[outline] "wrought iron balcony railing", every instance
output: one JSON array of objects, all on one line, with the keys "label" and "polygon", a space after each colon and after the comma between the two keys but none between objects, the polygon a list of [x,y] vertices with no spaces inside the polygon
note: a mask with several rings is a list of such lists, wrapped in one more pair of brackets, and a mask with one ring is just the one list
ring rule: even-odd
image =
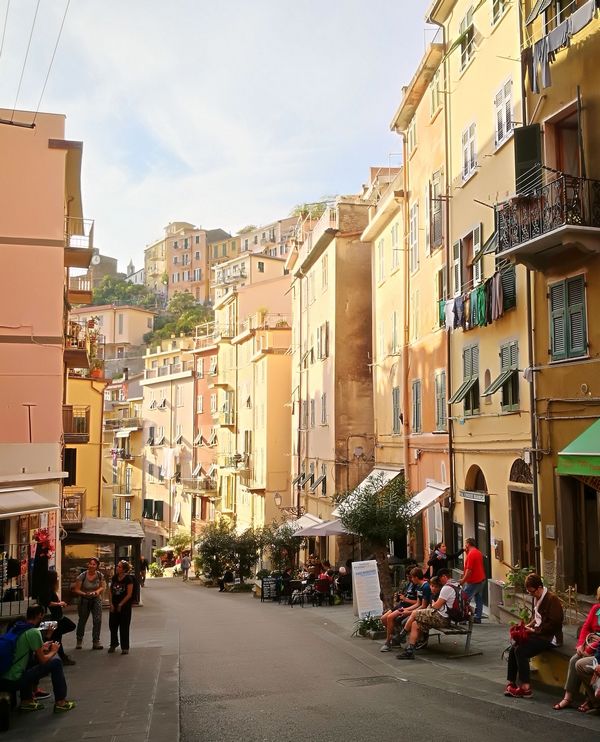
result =
[{"label": "wrought iron balcony railing", "polygon": [[522,246],[528,245],[535,249],[535,242],[545,238],[539,249],[547,249],[548,243],[546,236],[565,226],[578,227],[600,228],[600,181],[565,175],[561,175],[529,194],[521,195],[497,206],[499,253],[517,253]]}]

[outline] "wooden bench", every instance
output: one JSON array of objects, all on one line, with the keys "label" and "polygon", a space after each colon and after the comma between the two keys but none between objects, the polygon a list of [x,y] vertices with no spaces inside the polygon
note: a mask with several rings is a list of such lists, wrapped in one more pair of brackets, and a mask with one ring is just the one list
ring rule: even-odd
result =
[{"label": "wooden bench", "polygon": [[473,617],[471,617],[467,623],[460,623],[462,624],[452,623],[448,628],[434,628],[430,629],[429,634],[430,638],[433,636],[438,638],[438,644],[441,644],[441,635],[450,636],[465,636],[465,655],[469,652],[471,641],[473,625]]}]

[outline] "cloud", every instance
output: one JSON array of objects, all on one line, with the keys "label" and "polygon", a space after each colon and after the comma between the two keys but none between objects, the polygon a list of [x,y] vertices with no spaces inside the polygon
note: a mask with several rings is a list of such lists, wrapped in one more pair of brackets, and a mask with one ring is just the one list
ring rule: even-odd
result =
[{"label": "cloud", "polygon": [[[123,267],[130,257],[140,266],[145,245],[157,239],[168,221],[182,219],[211,228],[219,226],[233,231],[247,223],[264,223],[287,215],[294,204],[328,194],[357,192],[371,164],[387,164],[389,152],[398,151],[400,141],[389,132],[389,120],[399,101],[401,86],[410,79],[424,50],[423,22],[426,0],[375,0],[368,4],[355,0],[172,0],[91,0],[72,2],[42,108],[67,114],[67,137],[84,140],[83,189],[85,215],[96,220],[96,241],[102,251],[118,257]],[[42,3],[19,103],[35,108],[65,5],[58,2]],[[0,104],[11,107],[35,6],[34,0],[21,0],[7,27],[6,53],[0,60]]]}]

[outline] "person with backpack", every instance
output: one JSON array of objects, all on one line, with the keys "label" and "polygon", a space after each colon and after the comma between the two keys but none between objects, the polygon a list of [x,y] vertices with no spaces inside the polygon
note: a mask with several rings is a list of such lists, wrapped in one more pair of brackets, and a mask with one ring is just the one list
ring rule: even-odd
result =
[{"label": "person with backpack", "polygon": [[73,592],[80,597],[78,614],[79,618],[76,633],[77,640],[76,649],[82,649],[85,626],[91,613],[93,623],[92,632],[93,650],[103,650],[100,639],[102,616],[102,596],[105,586],[104,576],[99,571],[99,560],[95,557],[91,557],[88,562],[87,570],[81,573],[76,580]]},{"label": "person with backpack", "polygon": [[0,687],[4,690],[21,692],[19,710],[24,711],[37,711],[45,707],[34,698],[34,693],[40,678],[50,675],[55,699],[54,713],[62,713],[72,710],[76,705],[74,701],[67,700],[67,687],[64,675],[62,662],[58,655],[60,643],[50,641],[44,642],[39,628],[45,613],[43,606],[33,605],[28,607],[25,621],[17,621],[15,625],[0,638]]},{"label": "person with backpack", "polygon": [[460,582],[464,589],[470,600],[475,598],[475,612],[474,623],[480,624],[482,619],[483,605],[483,594],[486,582],[486,574],[484,565],[483,554],[476,547],[475,539],[471,538],[467,538],[465,542],[465,548],[466,556],[464,564],[464,572]]},{"label": "person with backpack", "polygon": [[451,581],[451,574],[449,570],[443,569],[438,572],[437,579],[441,587],[438,598],[427,608],[413,610],[404,630],[407,637],[407,642],[405,650],[397,655],[397,659],[406,660],[413,660],[415,650],[425,646],[430,628],[449,628],[451,620],[458,620],[454,617],[462,610],[455,604],[461,604],[461,598],[464,594],[460,587]]}]

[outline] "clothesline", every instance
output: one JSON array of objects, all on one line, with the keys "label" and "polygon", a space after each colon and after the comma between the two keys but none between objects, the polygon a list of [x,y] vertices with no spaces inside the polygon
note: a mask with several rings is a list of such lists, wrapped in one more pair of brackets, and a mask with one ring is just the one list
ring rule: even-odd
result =
[{"label": "clothesline", "polygon": [[516,287],[514,283],[514,271],[510,271],[511,265],[497,270],[491,277],[469,292],[464,292],[459,296],[439,302],[439,322],[449,331],[461,328],[466,331],[478,326],[486,326],[502,317],[505,311],[512,308],[516,305]]}]

